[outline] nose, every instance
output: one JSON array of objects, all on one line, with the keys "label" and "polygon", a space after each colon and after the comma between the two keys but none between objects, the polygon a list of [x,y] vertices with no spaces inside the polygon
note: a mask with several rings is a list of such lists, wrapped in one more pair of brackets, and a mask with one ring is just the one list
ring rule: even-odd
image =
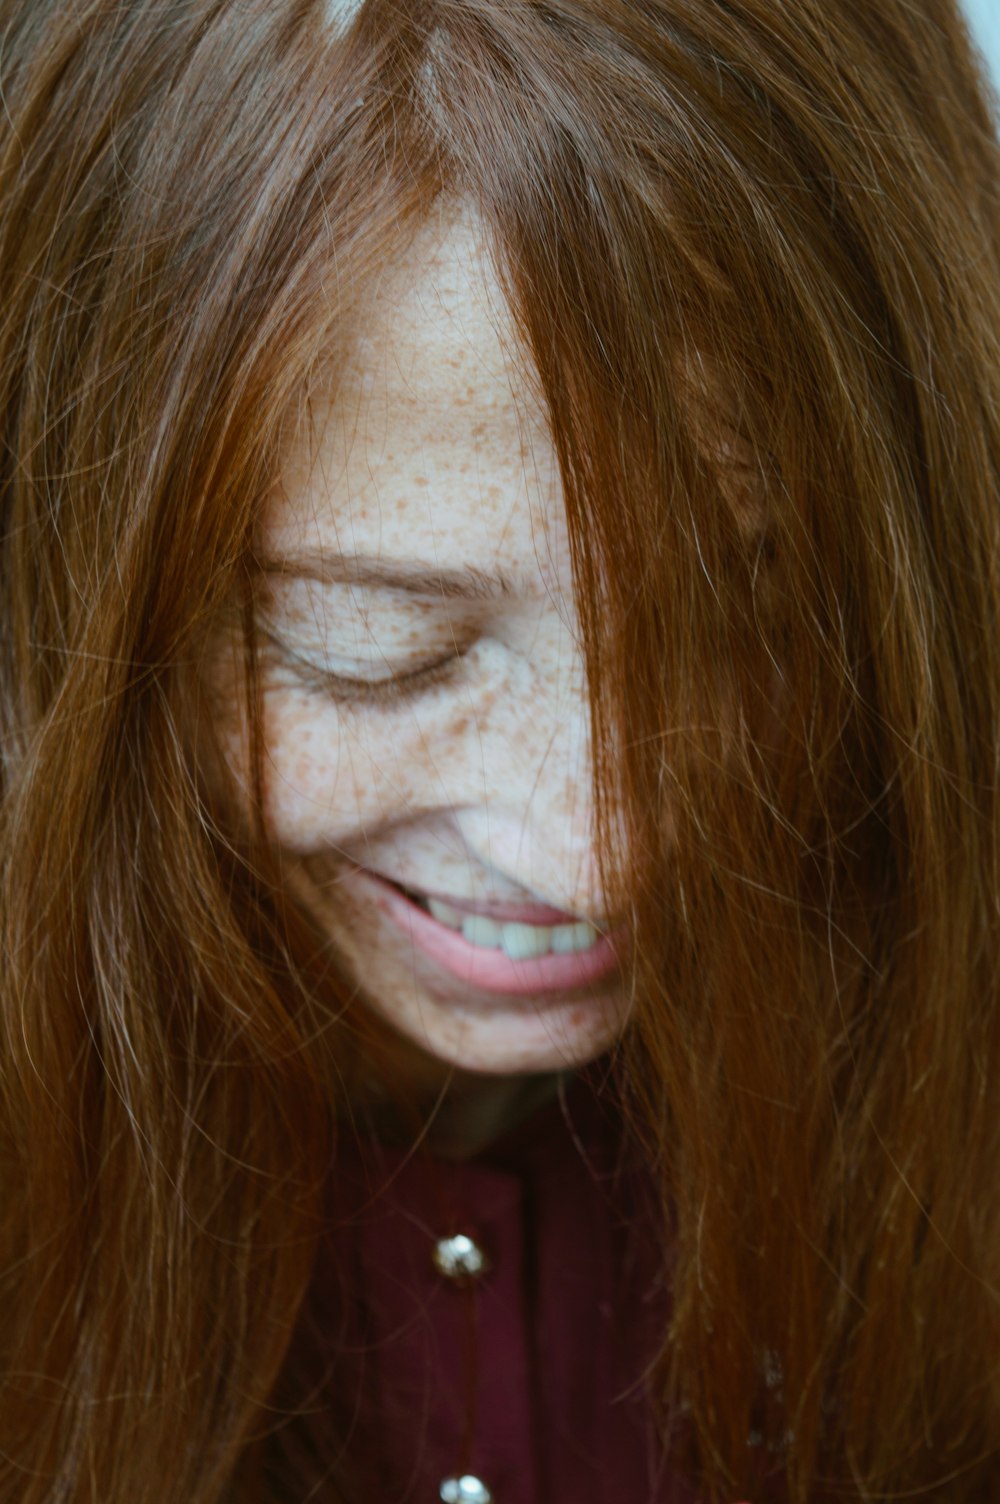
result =
[{"label": "nose", "polygon": [[588,703],[582,657],[562,632],[537,645],[527,673],[519,677],[480,729],[479,795],[456,810],[456,822],[468,856],[497,898],[543,904],[601,924],[606,918],[598,877],[594,845],[592,773]]}]

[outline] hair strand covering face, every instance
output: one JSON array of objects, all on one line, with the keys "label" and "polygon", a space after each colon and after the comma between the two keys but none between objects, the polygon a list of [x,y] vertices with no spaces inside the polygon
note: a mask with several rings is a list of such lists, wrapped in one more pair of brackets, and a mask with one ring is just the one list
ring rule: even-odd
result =
[{"label": "hair strand covering face", "polygon": [[[444,201],[469,201],[481,217],[549,414],[562,476],[592,708],[598,848],[604,885],[635,934],[634,1009],[614,1067],[662,1191],[673,1313],[653,1380],[665,1413],[684,1407],[684,1460],[707,1498],[930,1498],[964,1504],[1000,1497],[1000,1122],[988,1085],[998,1079],[1000,302],[998,148],[975,55],[951,0],[509,0],[369,0],[363,7],[298,0],[7,0],[0,57],[0,399],[3,413],[0,698],[3,719],[0,1496],[26,1504],[265,1504],[283,1497],[337,1499],[338,1436],[311,1435],[292,1342],[310,1280],[337,1117],[364,1045],[311,926],[286,898],[259,831],[244,831],[213,783],[199,667],[212,630],[249,599],[254,530],[287,422],[314,371],[333,368],[408,235]],[[253,641],[247,651],[247,716],[253,723]],[[300,1418],[267,1409],[277,1387]]]}]

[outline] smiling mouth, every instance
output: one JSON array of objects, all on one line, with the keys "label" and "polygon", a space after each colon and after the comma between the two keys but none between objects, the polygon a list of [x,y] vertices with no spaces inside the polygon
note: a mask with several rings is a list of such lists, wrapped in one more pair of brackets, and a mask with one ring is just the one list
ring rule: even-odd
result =
[{"label": "smiling mouth", "polygon": [[[433,896],[371,872],[367,874],[382,891],[381,908],[414,946],[470,987],[508,995],[562,994],[605,978],[620,965],[615,943],[624,937],[601,933],[586,921],[574,920],[553,924],[550,914],[562,915],[562,911],[528,906],[528,912],[542,916],[533,921],[511,917],[500,921],[483,913],[481,907],[463,899],[464,912]],[[524,912],[525,906],[495,905],[500,909]]]},{"label": "smiling mouth", "polygon": [[[601,931],[587,922],[562,917],[562,911],[537,906],[456,904],[393,882],[386,884],[434,921],[478,948],[503,951],[513,959],[541,955],[553,949],[562,954],[590,949],[601,940]],[[537,915],[537,918],[517,917],[495,918],[498,911],[508,915],[512,909],[517,916]],[[559,923],[554,923],[549,915],[560,915]]]}]

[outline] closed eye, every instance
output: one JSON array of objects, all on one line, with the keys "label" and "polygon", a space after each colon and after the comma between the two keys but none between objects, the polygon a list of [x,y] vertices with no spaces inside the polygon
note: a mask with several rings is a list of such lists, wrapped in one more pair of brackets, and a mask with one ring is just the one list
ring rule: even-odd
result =
[{"label": "closed eye", "polygon": [[266,640],[279,650],[282,657],[302,682],[325,693],[336,702],[350,705],[364,704],[388,708],[413,701],[432,689],[457,679],[461,664],[469,649],[453,653],[413,671],[380,679],[364,679],[335,674],[296,655],[280,639],[268,634]]}]

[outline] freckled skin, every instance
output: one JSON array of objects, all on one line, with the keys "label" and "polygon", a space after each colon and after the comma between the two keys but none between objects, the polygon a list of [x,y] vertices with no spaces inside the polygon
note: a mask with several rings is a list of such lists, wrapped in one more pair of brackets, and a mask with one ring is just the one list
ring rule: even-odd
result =
[{"label": "freckled skin", "polygon": [[[380,287],[377,321],[366,330],[333,393],[311,392],[308,431],[299,431],[264,522],[262,546],[272,556],[314,551],[377,554],[387,562],[423,560],[504,570],[516,580],[516,595],[496,602],[418,599],[391,591],[305,580],[279,582],[267,603],[268,625],[293,652],[336,672],[369,679],[409,673],[467,647],[455,680],[397,706],[345,703],[301,677],[277,650],[264,649],[265,818],[297,894],[321,919],[332,945],[374,1009],[432,1062],[493,1078],[560,1071],[601,1054],[621,1027],[623,983],[615,978],[557,1001],[470,992],[419,952],[375,906],[361,866],[416,888],[467,898],[532,899],[599,921],[605,916],[593,858],[587,709],[560,484],[552,443],[519,365],[510,318],[481,248],[478,224],[465,213],[423,231],[394,279]],[[226,751],[239,780],[244,778],[245,748],[234,730]]]}]

